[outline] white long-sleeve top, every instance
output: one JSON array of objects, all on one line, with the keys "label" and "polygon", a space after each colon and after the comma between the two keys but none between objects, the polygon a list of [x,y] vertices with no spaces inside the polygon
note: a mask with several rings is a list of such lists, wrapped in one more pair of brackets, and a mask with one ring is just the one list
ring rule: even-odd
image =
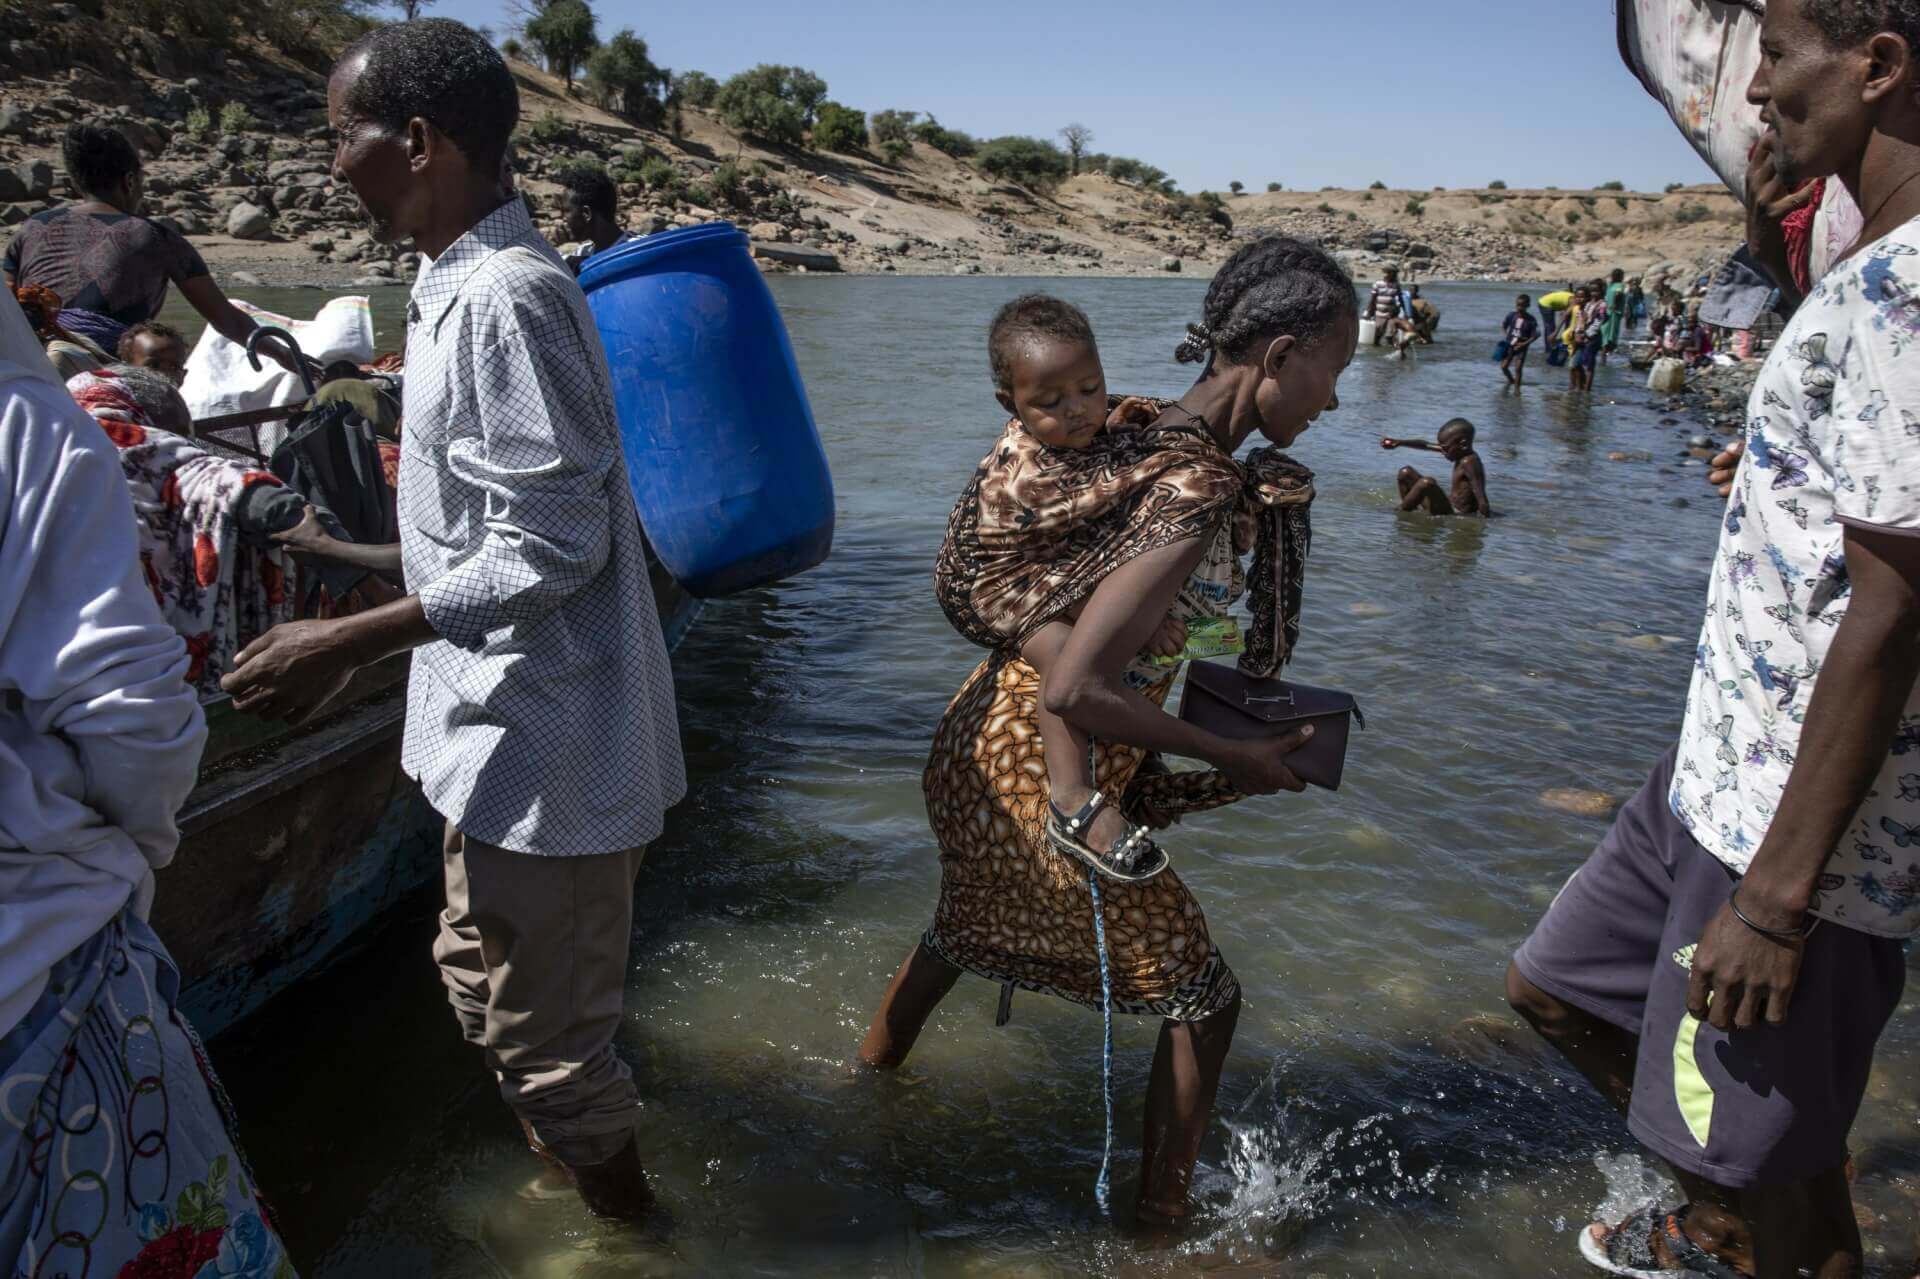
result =
[{"label": "white long-sleeve top", "polygon": [[194,784],[205,739],[204,717],[184,677],[188,662],[184,642],[163,620],[141,573],[131,501],[113,444],[55,380],[15,301],[0,294],[0,1035],[16,1025],[44,989],[50,968],[106,926],[130,901],[143,913],[151,897],[152,871],[169,862],[179,839],[174,816]]}]

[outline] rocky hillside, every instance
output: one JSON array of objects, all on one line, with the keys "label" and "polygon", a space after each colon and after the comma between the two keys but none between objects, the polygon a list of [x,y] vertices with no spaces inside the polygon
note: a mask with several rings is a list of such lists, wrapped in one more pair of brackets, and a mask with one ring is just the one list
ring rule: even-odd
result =
[{"label": "rocky hillside", "polygon": [[[579,99],[538,68],[516,61],[525,115],[515,157],[521,185],[549,217],[563,167],[584,161],[605,164],[621,184],[623,217],[647,231],[725,216],[750,228],[769,269],[841,269],[860,272],[1029,274],[1208,272],[1245,236],[1277,231],[1313,238],[1342,255],[1360,275],[1397,260],[1426,278],[1563,278],[1675,259],[1687,264],[1721,254],[1740,237],[1738,204],[1716,186],[1665,193],[1474,190],[1277,192],[1206,201],[1166,197],[1098,175],[1081,175],[1044,194],[1000,181],[919,142],[899,160],[764,147],[738,137],[707,112],[687,109],[680,137],[640,129]],[[134,29],[103,43],[97,20],[72,3],[0,10],[0,228],[68,196],[59,166],[59,133],[70,120],[104,116],[147,156],[149,209],[192,237],[221,275],[248,282],[344,286],[405,278],[414,264],[409,255],[369,241],[350,193],[331,182],[322,70],[256,44],[231,53]]]}]

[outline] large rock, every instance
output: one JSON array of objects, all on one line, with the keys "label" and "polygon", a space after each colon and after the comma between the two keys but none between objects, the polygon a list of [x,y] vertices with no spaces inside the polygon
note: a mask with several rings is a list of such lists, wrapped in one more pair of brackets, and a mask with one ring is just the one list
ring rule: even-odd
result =
[{"label": "large rock", "polygon": [[290,182],[304,175],[312,174],[320,176],[324,182],[327,169],[325,165],[310,160],[292,159],[275,160],[267,166],[268,180],[275,183]]},{"label": "large rock", "polygon": [[768,222],[754,223],[748,231],[752,239],[770,242],[787,242],[790,238],[787,228],[776,223]]},{"label": "large rock", "polygon": [[0,202],[8,203],[27,200],[30,196],[26,184],[11,167],[2,167],[0,171]]},{"label": "large rock", "polygon": [[0,204],[0,226],[12,226],[24,221],[31,217],[38,209],[36,205],[23,203]]},{"label": "large rock", "polygon": [[227,231],[230,236],[244,240],[259,240],[268,238],[272,228],[271,218],[267,211],[248,201],[242,201],[233,207],[228,216]]},{"label": "large rock", "polygon": [[1176,257],[1166,257],[1161,260],[1160,268],[1163,272],[1178,273],[1182,271],[1183,267],[1182,260]]},{"label": "large rock", "polygon": [[15,163],[10,171],[26,192],[21,198],[38,200],[48,198],[52,193],[54,171],[51,165],[43,160],[33,160]]},{"label": "large rock", "polygon": [[0,103],[0,135],[24,135],[31,125],[32,117],[30,110],[25,106],[14,103]]},{"label": "large rock", "polygon": [[137,64],[143,66],[162,79],[171,80],[178,76],[178,65],[169,43],[150,31],[142,28],[131,28],[124,34]]}]

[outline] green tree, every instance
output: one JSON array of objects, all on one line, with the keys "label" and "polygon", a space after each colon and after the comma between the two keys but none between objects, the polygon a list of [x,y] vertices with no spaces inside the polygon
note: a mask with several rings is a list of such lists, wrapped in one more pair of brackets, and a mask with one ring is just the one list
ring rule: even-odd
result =
[{"label": "green tree", "polygon": [[1383,181],[1375,180],[1369,185],[1369,190],[1375,191],[1388,189]]},{"label": "green tree", "polygon": [[1243,193],[1245,189],[1244,183],[1238,180],[1234,180],[1229,183],[1229,188],[1232,194],[1237,196]]},{"label": "green tree", "polygon": [[1618,180],[1610,180],[1599,185],[1597,189],[1605,191],[1624,191],[1625,187],[1623,182]]},{"label": "green tree", "polygon": [[1488,184],[1488,190],[1503,191],[1508,189],[1507,183],[1503,180],[1496,179]]},{"label": "green tree", "polygon": [[1070,160],[1070,174],[1076,176],[1080,173],[1082,158],[1094,137],[1093,130],[1081,123],[1072,123],[1059,130],[1059,136],[1066,142]]},{"label": "green tree", "polygon": [[873,113],[870,120],[870,132],[873,143],[884,148],[888,143],[897,142],[910,145],[912,138],[912,126],[919,112],[889,109]]},{"label": "green tree", "polygon": [[665,117],[665,98],[671,86],[670,73],[651,62],[646,43],[630,29],[623,29],[589,55],[586,65],[586,83],[598,103],[648,128],[658,125]]},{"label": "green tree", "polygon": [[785,145],[799,145],[804,141],[806,118],[797,106],[747,81],[741,76],[735,76],[721,87],[715,101],[716,108],[725,122],[740,133],[768,142]]},{"label": "green tree", "polygon": [[858,151],[865,145],[868,133],[868,122],[864,112],[829,101],[820,104],[812,132],[812,145],[821,150],[848,153]]},{"label": "green tree", "polygon": [[552,0],[539,13],[525,24],[524,35],[527,41],[545,59],[549,73],[561,74],[569,92],[572,88],[575,76],[598,43],[596,17],[585,0]]},{"label": "green tree", "polygon": [[963,158],[973,156],[980,146],[972,136],[958,130],[950,130],[940,125],[935,117],[928,115],[926,119],[912,126],[912,134],[916,139],[952,157]]},{"label": "green tree", "polygon": [[420,18],[424,9],[437,2],[437,0],[393,0],[393,7],[399,10],[404,21],[413,21]]},{"label": "green tree", "polygon": [[1266,190],[1270,193],[1278,193],[1283,189],[1282,184],[1278,182],[1269,182]]},{"label": "green tree", "polygon": [[1046,189],[1056,184],[1070,173],[1069,156],[1051,142],[1028,137],[1010,136],[991,140],[979,146],[976,161],[982,172],[1038,189]]},{"label": "green tree", "polygon": [[510,36],[500,44],[500,51],[504,57],[511,60],[521,60],[524,56],[525,50],[520,41]]},{"label": "green tree", "polygon": [[719,90],[719,82],[705,72],[693,70],[677,74],[673,79],[673,91],[685,105],[704,108],[713,106]]}]

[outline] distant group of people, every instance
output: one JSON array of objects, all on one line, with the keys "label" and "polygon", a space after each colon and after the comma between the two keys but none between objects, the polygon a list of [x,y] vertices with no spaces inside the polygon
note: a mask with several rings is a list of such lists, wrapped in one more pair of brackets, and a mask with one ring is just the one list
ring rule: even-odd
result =
[{"label": "distant group of people", "polygon": [[1373,285],[1361,314],[1362,321],[1372,323],[1372,345],[1392,345],[1397,356],[1403,357],[1414,344],[1431,345],[1442,315],[1431,301],[1421,297],[1421,286],[1417,283],[1402,284],[1401,270],[1396,264],[1384,269],[1382,279]]}]

